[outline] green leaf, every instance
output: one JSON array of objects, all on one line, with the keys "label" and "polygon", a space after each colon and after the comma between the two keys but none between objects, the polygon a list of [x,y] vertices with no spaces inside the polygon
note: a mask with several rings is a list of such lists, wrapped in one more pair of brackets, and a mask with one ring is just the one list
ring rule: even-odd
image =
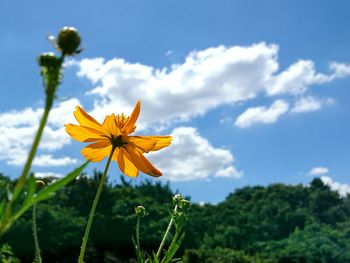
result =
[{"label": "green leaf", "polygon": [[179,233],[176,233],[172,242],[163,260],[162,259],[162,263],[165,262],[163,263],[173,262],[172,258],[173,258],[175,254],[181,245],[183,241],[185,236],[185,232],[183,232],[180,237],[181,238],[177,239]]},{"label": "green leaf", "polygon": [[28,183],[27,181],[28,187],[27,196],[24,202],[23,206],[25,206],[30,202],[32,198],[35,193],[36,187],[36,182],[35,178],[33,174],[30,174],[29,178],[28,179]]},{"label": "green leaf", "polygon": [[158,258],[154,251],[152,251],[153,257],[153,263],[159,263],[159,259]]},{"label": "green leaf", "polygon": [[13,223],[16,220],[35,203],[49,198],[53,196],[54,192],[58,190],[76,178],[83,170],[87,165],[89,162],[87,161],[73,171],[61,179],[50,185],[46,187],[35,195],[34,194],[33,198],[29,199],[28,203],[22,206],[20,210],[13,216],[12,215],[12,219]]},{"label": "green leaf", "polygon": [[83,170],[87,165],[89,163],[88,161],[84,162],[81,166],[77,168],[72,172],[67,175],[61,179],[57,181],[46,187],[42,190],[34,197],[32,202],[31,203],[31,204],[50,198],[54,193],[55,192],[76,178]]}]

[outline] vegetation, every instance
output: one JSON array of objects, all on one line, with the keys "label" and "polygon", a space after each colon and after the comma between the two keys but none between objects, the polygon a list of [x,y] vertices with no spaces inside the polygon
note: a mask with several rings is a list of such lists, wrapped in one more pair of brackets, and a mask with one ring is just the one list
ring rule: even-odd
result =
[{"label": "vegetation", "polygon": [[[232,193],[222,202],[216,205],[208,204],[203,205],[193,204],[190,209],[188,221],[185,227],[186,235],[183,246],[179,249],[177,256],[182,257],[184,263],[202,262],[206,263],[265,262],[324,262],[341,263],[350,262],[350,197],[340,197],[338,193],[333,191],[316,177],[309,186],[276,184],[265,187],[257,186],[238,189]],[[135,253],[131,237],[134,236],[137,219],[134,209],[141,204],[147,209],[147,215],[143,217],[140,232],[141,247],[147,251],[156,251],[169,221],[169,215],[173,208],[172,199],[173,193],[168,184],[145,182],[135,185],[122,178],[122,182],[118,185],[107,183],[97,208],[86,253],[86,262],[135,262]],[[75,262],[78,255],[87,217],[101,174],[97,171],[91,178],[83,175],[57,192],[55,198],[37,204],[37,215],[38,235],[41,246],[43,262]],[[30,211],[22,216],[0,240],[0,262],[17,262],[15,256],[23,262],[33,262],[35,249],[32,234],[32,218]],[[13,183],[6,176],[1,176],[1,183]],[[1,187],[0,195],[4,195],[5,188]],[[51,180],[46,178],[47,184]]]}]

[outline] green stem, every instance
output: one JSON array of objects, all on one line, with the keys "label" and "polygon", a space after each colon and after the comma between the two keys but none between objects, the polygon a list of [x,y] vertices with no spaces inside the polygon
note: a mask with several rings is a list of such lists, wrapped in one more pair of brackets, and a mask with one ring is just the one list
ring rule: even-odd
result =
[{"label": "green stem", "polygon": [[[160,245],[156,254],[156,257],[159,258],[161,251],[165,243],[166,239],[169,234],[171,228],[174,222],[174,218],[172,217],[167,228]],[[178,206],[176,205],[174,209],[174,213],[178,212],[177,211]]]},{"label": "green stem", "polygon": [[140,226],[140,217],[139,215],[137,219],[136,232],[136,243],[139,251],[141,249],[140,244],[140,232],[139,234],[140,230],[139,232]]},{"label": "green stem", "polygon": [[103,186],[105,182],[107,173],[115,148],[116,147],[112,147],[112,149],[107,162],[105,169],[100,181],[97,192],[96,193],[89,216],[88,221],[83,239],[83,243],[82,244],[78,261],[78,263],[82,263],[83,261],[84,256],[88,239],[90,230],[95,212],[102,190]]},{"label": "green stem", "polygon": [[31,165],[36,153],[42,134],[47,121],[50,110],[52,105],[53,99],[54,98],[48,98],[47,101],[45,109],[37,132],[32,146],[27,160],[22,172],[21,176],[19,178],[15,188],[14,193],[12,200],[16,200],[25,183],[27,175],[28,175]]},{"label": "green stem", "polygon": [[143,263],[144,261],[140,245],[140,230],[139,232],[140,226],[140,216],[137,217],[136,232],[136,241],[135,250],[137,258],[137,262],[139,263]]},{"label": "green stem", "polygon": [[38,239],[37,233],[36,216],[36,204],[34,204],[33,207],[33,211],[32,216],[33,224],[32,228],[34,240],[35,246],[35,257],[36,261],[34,262],[42,263],[42,260],[40,255],[40,251]]}]

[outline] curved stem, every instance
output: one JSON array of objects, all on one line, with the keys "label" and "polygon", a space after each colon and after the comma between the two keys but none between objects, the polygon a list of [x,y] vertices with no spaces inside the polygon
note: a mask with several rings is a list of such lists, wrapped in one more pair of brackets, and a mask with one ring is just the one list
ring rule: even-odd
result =
[{"label": "curved stem", "polygon": [[[167,228],[160,245],[156,254],[156,257],[159,258],[159,256],[164,245],[167,237],[174,222],[174,218],[172,217]],[[174,213],[176,213],[178,206],[176,205],[174,209]]]},{"label": "curved stem", "polygon": [[94,200],[92,206],[89,216],[88,221],[83,239],[83,243],[82,244],[78,261],[78,263],[82,263],[83,261],[84,256],[88,239],[90,230],[95,212],[102,190],[103,186],[105,182],[108,169],[115,149],[113,146],[107,162],[105,169],[100,181]]},{"label": "curved stem", "polygon": [[42,260],[40,255],[40,251],[38,239],[37,233],[36,216],[36,204],[34,204],[33,207],[33,211],[32,216],[33,224],[32,228],[34,240],[35,246],[35,257],[36,261],[34,262],[42,263]]}]

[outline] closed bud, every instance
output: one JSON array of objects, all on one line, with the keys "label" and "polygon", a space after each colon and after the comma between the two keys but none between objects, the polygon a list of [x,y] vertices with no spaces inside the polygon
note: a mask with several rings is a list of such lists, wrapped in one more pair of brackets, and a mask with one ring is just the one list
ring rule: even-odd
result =
[{"label": "closed bud", "polygon": [[181,194],[177,194],[173,196],[173,201],[175,204],[179,204],[180,201],[184,199],[183,198]]},{"label": "closed bud", "polygon": [[179,203],[179,207],[182,209],[186,209],[190,207],[190,201],[186,200],[187,199],[182,199]]},{"label": "closed bud", "polygon": [[42,67],[48,68],[57,67],[59,65],[59,61],[55,54],[52,52],[45,52],[47,53],[42,53],[38,58],[38,64]]},{"label": "closed bud", "polygon": [[141,206],[137,206],[135,209],[135,211],[136,215],[140,217],[144,217],[146,215],[146,211],[145,207]]},{"label": "closed bud", "polygon": [[36,180],[36,186],[39,188],[44,188],[46,185],[44,181],[40,180]]},{"label": "closed bud", "polygon": [[81,41],[81,39],[77,30],[73,27],[63,27],[60,31],[56,39],[56,43],[58,48],[63,54],[68,55],[72,55],[80,52],[79,48]]}]

